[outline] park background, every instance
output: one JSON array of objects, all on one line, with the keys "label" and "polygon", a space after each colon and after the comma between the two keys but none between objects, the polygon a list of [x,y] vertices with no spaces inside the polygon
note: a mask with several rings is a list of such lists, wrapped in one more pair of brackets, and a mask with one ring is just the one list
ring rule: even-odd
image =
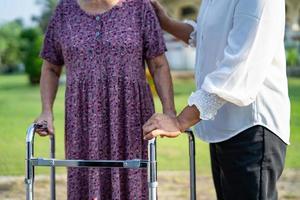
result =
[{"label": "park background", "polygon": [[[26,129],[30,124],[40,113],[39,79],[42,61],[38,57],[43,40],[43,36],[50,17],[58,0],[0,0],[0,140],[0,199],[24,199],[24,187],[23,178],[25,170],[25,135]],[[280,199],[300,199],[300,156],[299,152],[300,146],[300,47],[299,43],[300,35],[299,22],[300,2],[296,0],[286,0],[287,7],[286,47],[289,81],[289,91],[292,105],[291,124],[291,144],[288,148],[286,163],[286,168],[280,182]],[[182,136],[176,139],[158,139],[159,195],[161,200],[169,198],[176,200],[188,199],[188,141],[186,136]],[[176,109],[179,111],[186,105],[188,97],[195,89],[193,75],[195,50],[186,46],[169,35],[165,34],[168,49],[167,56],[171,64],[174,84]],[[197,181],[198,187],[197,196],[201,199],[215,199],[211,177],[208,147],[206,143],[197,140],[196,148],[197,170],[198,176]],[[57,158],[64,158],[64,102],[65,76],[63,75],[54,108],[57,145]],[[172,16],[178,19],[195,19],[201,0],[161,0]],[[45,168],[38,168],[37,173],[37,199],[47,199],[49,192],[48,176],[49,170]],[[36,137],[36,155],[42,157],[48,157],[49,151],[49,141],[45,138]],[[65,199],[65,170],[60,168],[58,179],[58,199]],[[156,111],[161,111],[161,106],[156,95],[155,98]],[[152,79],[148,74],[150,84]]]}]

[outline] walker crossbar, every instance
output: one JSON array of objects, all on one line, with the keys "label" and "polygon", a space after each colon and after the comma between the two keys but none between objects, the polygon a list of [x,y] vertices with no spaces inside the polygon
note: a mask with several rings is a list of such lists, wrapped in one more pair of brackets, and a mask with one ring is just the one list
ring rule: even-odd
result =
[{"label": "walker crossbar", "polygon": [[51,159],[37,158],[33,158],[32,157],[31,162],[33,166],[48,166],[55,167],[53,166],[60,167],[87,167],[108,168],[130,168],[134,169],[143,168],[147,168],[148,164],[148,160],[141,160],[137,159],[133,160],[116,161],[108,160],[63,160]]},{"label": "walker crossbar", "polygon": [[[51,190],[51,200],[55,200],[56,198],[55,167],[87,167],[108,168],[112,168],[143,169],[147,168],[148,172],[148,178],[149,200],[157,200],[157,188],[158,184],[157,179],[156,143],[155,139],[148,141],[148,160],[135,159],[131,160],[61,160],[55,159],[55,140],[54,135],[50,136],[50,158],[34,158],[34,138],[37,126],[36,124],[32,124],[27,130],[26,141],[26,175],[25,179],[26,191],[26,200],[34,200],[34,185],[35,167],[40,166],[51,167],[51,174],[50,178]],[[185,132],[189,135],[189,145],[190,167],[190,200],[196,200],[195,158],[195,147],[194,136],[192,131],[189,130]]]}]

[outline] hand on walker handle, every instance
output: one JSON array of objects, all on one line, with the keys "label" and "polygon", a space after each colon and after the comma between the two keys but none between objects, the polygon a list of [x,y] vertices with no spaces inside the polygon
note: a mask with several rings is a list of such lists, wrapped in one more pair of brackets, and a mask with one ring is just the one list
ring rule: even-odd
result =
[{"label": "hand on walker handle", "polygon": [[143,131],[144,139],[146,140],[150,140],[158,136],[165,137],[174,138],[180,135],[182,131],[181,132],[180,124],[176,117],[172,117],[164,114],[154,114],[145,124],[143,127]]},{"label": "hand on walker handle", "polygon": [[46,136],[50,135],[54,135],[53,117],[52,114],[48,113],[43,113],[33,122],[35,122],[37,127],[36,126],[36,131],[39,135],[43,137]]}]

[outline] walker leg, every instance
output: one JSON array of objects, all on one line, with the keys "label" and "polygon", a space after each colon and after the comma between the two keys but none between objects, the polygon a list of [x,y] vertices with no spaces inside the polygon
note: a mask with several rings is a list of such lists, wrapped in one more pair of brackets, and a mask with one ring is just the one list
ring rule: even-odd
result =
[{"label": "walker leg", "polygon": [[148,182],[149,196],[149,200],[157,200],[157,188],[158,184],[157,179],[157,171],[156,146],[156,141],[157,140],[153,139],[149,141],[148,146],[148,158],[149,162],[148,169]]},{"label": "walker leg", "polygon": [[33,135],[35,130],[35,126],[33,125],[28,128],[27,133],[28,138],[26,140],[26,175],[25,179],[26,193],[26,200],[33,200],[34,198],[34,167],[31,162],[31,158],[33,157],[34,153],[34,147],[33,143],[30,139],[31,135]]},{"label": "walker leg", "polygon": [[190,174],[190,199],[192,200],[196,200],[196,172],[195,155],[195,140],[193,132],[191,130],[187,130],[186,133],[188,134],[189,138],[189,150]]},{"label": "walker leg", "polygon": [[[56,198],[56,180],[55,176],[56,172],[55,171],[55,167],[53,167],[55,166],[51,167],[50,181],[51,187],[50,185],[51,195],[51,200],[55,200]],[[55,159],[55,136],[53,135],[51,136],[50,137],[50,147],[51,151],[50,154],[50,158]]]},{"label": "walker leg", "polygon": [[27,143],[27,149],[29,149],[29,151],[27,151],[27,153],[26,158],[27,156],[26,163],[26,176],[25,180],[26,190],[26,200],[33,200],[34,198],[34,166],[31,164],[30,159],[30,153],[32,152],[32,148],[28,146],[30,146],[31,145]]},{"label": "walker leg", "polygon": [[[26,191],[26,200],[34,200],[34,174],[35,166],[51,166],[51,177],[50,175],[51,183],[51,200],[55,200],[56,198],[55,193],[56,195],[55,180],[55,166],[66,166],[71,163],[77,167],[83,167],[86,165],[79,165],[80,163],[82,164],[82,160],[73,160],[76,162],[72,162],[72,160],[60,160],[55,160],[55,137],[53,136],[50,137],[51,149],[50,155],[51,159],[45,159],[47,163],[40,164],[36,162],[37,160],[41,161],[41,159],[34,158],[34,136],[36,125],[32,124],[27,130],[26,141],[26,175],[25,179]],[[156,140],[154,139],[148,142],[148,163],[147,161],[148,178],[149,200],[157,200],[157,188],[158,184],[157,179],[157,165],[156,144]],[[112,167],[119,167],[120,162],[122,162],[122,168],[128,168],[128,161],[114,161]],[[132,168],[143,168],[147,166],[142,167],[141,160],[136,161],[130,160],[133,164]],[[53,161],[60,162],[60,164],[65,161],[64,165],[55,165]],[[90,164],[85,167],[90,167],[95,166]],[[103,167],[103,165],[99,165],[99,167]],[[107,161],[101,161],[104,162],[109,162]],[[106,167],[111,167],[110,165]]]}]

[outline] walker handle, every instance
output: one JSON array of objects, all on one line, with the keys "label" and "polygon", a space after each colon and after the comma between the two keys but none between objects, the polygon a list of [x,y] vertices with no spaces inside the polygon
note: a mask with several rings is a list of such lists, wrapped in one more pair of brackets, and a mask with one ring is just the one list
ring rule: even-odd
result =
[{"label": "walker handle", "polygon": [[[31,161],[31,160],[34,156],[34,139],[36,131],[39,125],[35,123],[32,123],[27,130],[26,135],[26,175],[25,179],[26,191],[26,200],[33,200],[34,198],[34,178],[35,174],[34,171],[34,167]],[[55,200],[56,198],[56,192],[55,171],[55,167],[51,167],[50,181],[51,187],[50,185],[51,195],[51,200]],[[55,159],[55,138],[54,134],[49,136],[50,140],[50,158]]]}]

